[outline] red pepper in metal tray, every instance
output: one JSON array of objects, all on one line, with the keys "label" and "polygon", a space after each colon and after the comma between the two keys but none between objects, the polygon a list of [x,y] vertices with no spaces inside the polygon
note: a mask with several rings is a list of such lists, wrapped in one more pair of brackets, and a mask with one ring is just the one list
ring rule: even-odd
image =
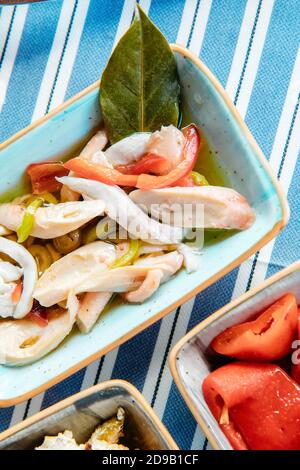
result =
[{"label": "red pepper in metal tray", "polygon": [[271,364],[249,363],[236,362],[226,365],[212,372],[204,381],[202,387],[204,397],[213,415],[235,450],[300,450],[300,386],[283,371],[279,366]]},{"label": "red pepper in metal tray", "polygon": [[243,360],[256,361],[272,361],[280,359],[291,352],[292,342],[296,335],[298,318],[297,303],[295,296],[289,293],[281,298],[263,312],[257,319],[239,324],[228,328],[217,336],[211,343],[211,347],[217,352],[221,354]]}]

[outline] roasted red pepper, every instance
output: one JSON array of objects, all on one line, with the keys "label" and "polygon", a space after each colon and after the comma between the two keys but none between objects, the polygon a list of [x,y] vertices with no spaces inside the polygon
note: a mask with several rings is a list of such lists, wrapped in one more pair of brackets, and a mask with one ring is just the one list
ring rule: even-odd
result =
[{"label": "roasted red pepper", "polygon": [[255,320],[230,327],[220,334],[212,341],[211,346],[218,353],[243,360],[258,361],[273,361],[281,358],[288,354],[291,350],[292,342],[295,337],[297,328],[297,304],[295,296],[291,294],[286,294],[266,310]]},{"label": "roasted red pepper", "polygon": [[109,185],[129,186],[131,187],[136,185],[138,176],[136,175],[126,175],[122,173],[116,169],[107,167],[101,164],[93,162],[81,157],[77,157],[70,160],[65,164],[65,168],[69,170],[73,171],[81,177],[90,179],[102,182]]},{"label": "roasted red pepper", "polygon": [[41,194],[47,192],[54,192],[59,190],[62,185],[56,179],[56,177],[60,177],[68,175],[68,170],[64,167],[62,163],[47,162],[45,163],[34,163],[28,166],[26,173],[30,176],[31,180],[32,187],[33,193],[37,194]]},{"label": "roasted red pepper", "polygon": [[300,386],[287,375],[279,366],[271,364],[239,363],[233,363],[224,366],[211,373],[204,381],[202,386],[204,397],[213,415],[234,449],[239,450],[300,450]]},{"label": "roasted red pepper", "polygon": [[116,167],[117,170],[124,174],[139,175],[144,173],[149,174],[162,175],[167,173],[170,166],[170,162],[165,158],[155,154],[147,153],[140,158],[137,162],[126,165],[120,165]]}]

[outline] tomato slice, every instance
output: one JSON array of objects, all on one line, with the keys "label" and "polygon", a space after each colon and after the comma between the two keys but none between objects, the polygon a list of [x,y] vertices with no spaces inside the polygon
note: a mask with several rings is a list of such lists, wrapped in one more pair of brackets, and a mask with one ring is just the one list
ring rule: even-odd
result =
[{"label": "tomato slice", "polygon": [[200,147],[200,141],[201,141],[199,132],[197,128],[194,124],[191,124],[182,130],[185,140],[182,158],[179,164],[175,168],[165,175],[157,176],[142,174],[138,177],[136,187],[145,190],[157,189],[176,185],[178,181],[190,173],[196,164]]},{"label": "tomato slice", "polygon": [[56,162],[47,162],[45,163],[34,163],[28,166],[26,172],[31,179],[32,189],[35,194],[39,194],[47,192],[54,192],[59,191],[62,185],[56,179],[56,177],[60,177],[68,175],[68,171],[62,163]]},{"label": "tomato slice", "polygon": [[272,361],[282,358],[290,352],[293,340],[296,334],[298,313],[297,310],[297,302],[295,296],[289,293],[285,295],[267,309],[255,320],[230,327],[221,333],[212,341],[211,346],[218,353],[228,356],[244,360],[267,361]]}]

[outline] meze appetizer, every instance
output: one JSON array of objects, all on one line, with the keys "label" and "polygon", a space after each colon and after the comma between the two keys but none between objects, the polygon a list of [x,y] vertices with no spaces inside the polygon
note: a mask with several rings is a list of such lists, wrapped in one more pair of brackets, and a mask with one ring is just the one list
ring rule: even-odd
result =
[{"label": "meze appetizer", "polygon": [[125,419],[125,413],[124,409],[119,407],[116,415],[100,424],[95,430],[87,442],[78,444],[73,435],[73,431],[67,430],[61,432],[56,436],[46,436],[42,444],[34,450],[98,450],[115,450],[119,451],[124,450],[129,450],[127,447],[119,443],[120,440],[124,435],[123,431]]},{"label": "meze appetizer", "polygon": [[254,212],[244,197],[231,188],[210,185],[205,177],[194,169],[202,157],[203,136],[201,130],[192,122],[181,129],[180,88],[175,58],[165,38],[138,6],[137,13],[131,26],[114,50],[101,79],[100,103],[103,119],[102,125],[80,153],[66,162],[33,162],[25,172],[31,182],[32,192],[0,205],[0,251],[1,255],[0,268],[1,289],[0,304],[0,364],[20,366],[37,360],[58,346],[76,325],[83,334],[89,332],[113,297],[118,294],[125,302],[143,303],[164,283],[182,269],[192,272],[198,269],[202,245],[198,242],[197,233],[205,229],[244,230],[251,226],[255,218]]}]

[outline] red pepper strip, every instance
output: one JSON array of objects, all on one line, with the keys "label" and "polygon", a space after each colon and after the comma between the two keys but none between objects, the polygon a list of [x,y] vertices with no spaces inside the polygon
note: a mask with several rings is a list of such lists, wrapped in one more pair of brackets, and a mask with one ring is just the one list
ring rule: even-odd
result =
[{"label": "red pepper strip", "polygon": [[48,324],[47,312],[46,308],[42,307],[43,306],[39,306],[35,308],[25,317],[29,320],[33,321],[42,327],[46,327]]},{"label": "red pepper strip", "polygon": [[268,364],[242,363],[233,363],[224,366],[214,371],[204,380],[202,387],[204,396],[209,408],[235,450],[287,450],[300,449],[300,388],[278,365]]},{"label": "red pepper strip", "polygon": [[33,193],[38,194],[49,192],[54,192],[60,190],[62,185],[55,179],[58,177],[66,176],[68,173],[67,169],[62,165],[64,164],[57,162],[58,163],[47,162],[45,163],[34,163],[28,166],[26,173],[30,176],[31,180],[32,187]]},{"label": "red pepper strip", "polygon": [[200,147],[200,137],[198,129],[194,124],[191,124],[182,130],[185,139],[185,142],[183,150],[182,158],[179,164],[172,170],[168,174],[160,176],[156,176],[143,174],[138,177],[136,187],[145,190],[157,189],[172,186],[176,186],[177,181],[188,175],[195,165],[197,160]]},{"label": "red pepper strip", "polygon": [[295,296],[291,294],[286,294],[266,310],[255,320],[230,327],[220,334],[212,341],[211,346],[218,353],[243,360],[268,361],[278,360],[288,354],[291,350],[292,342],[295,336],[297,328],[297,304]]},{"label": "red pepper strip", "polygon": [[20,282],[17,283],[14,289],[11,294],[11,299],[14,304],[17,304],[19,301],[21,297],[23,288],[23,284],[21,280]]},{"label": "red pepper strip", "polygon": [[82,177],[103,182],[104,183],[110,185],[129,186],[133,187],[136,186],[138,175],[125,175],[116,169],[106,167],[103,165],[89,161],[80,157],[75,157],[77,158],[72,159],[65,163],[65,168],[69,170],[73,171]]},{"label": "red pepper strip", "polygon": [[[138,175],[121,173],[118,169],[108,168],[100,164],[94,163],[80,157],[75,158],[70,160],[64,165],[66,169],[73,171],[82,177],[100,181],[109,185],[113,185],[137,187],[141,189],[149,189],[160,188],[175,185],[177,181],[188,174],[193,168],[197,160],[200,144],[200,136],[197,127],[192,124],[182,130],[185,137],[185,142],[181,161],[175,168],[165,175],[157,176],[145,174]],[[151,165],[152,171],[154,166]]]},{"label": "red pepper strip", "polygon": [[170,162],[165,158],[161,156],[151,153],[147,153],[140,158],[137,162],[131,164],[125,165],[120,165],[116,167],[117,170],[124,174],[139,175],[144,173],[147,174],[151,173],[157,175],[164,175],[169,171],[170,167]]}]

